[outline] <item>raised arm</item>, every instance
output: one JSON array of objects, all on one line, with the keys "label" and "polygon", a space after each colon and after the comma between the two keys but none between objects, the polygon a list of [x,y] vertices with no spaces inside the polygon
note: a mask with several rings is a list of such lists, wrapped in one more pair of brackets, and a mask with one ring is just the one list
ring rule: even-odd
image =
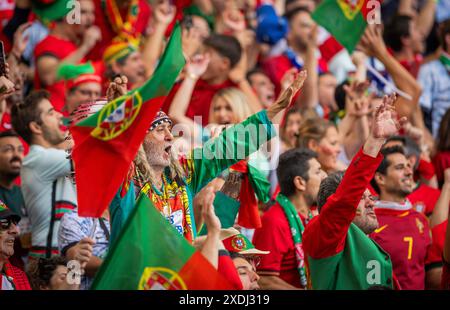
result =
[{"label": "raised arm", "polygon": [[187,168],[190,176],[189,180],[192,187],[195,192],[199,191],[204,185],[217,176],[223,171],[234,164],[244,159],[256,151],[264,143],[269,141],[276,133],[272,125],[272,121],[276,114],[288,106],[296,92],[302,87],[306,77],[306,71],[301,71],[293,83],[272,106],[251,116],[241,123],[230,127],[221,133],[217,138],[209,140],[202,148],[194,149],[187,162]]},{"label": "raised arm", "polygon": [[358,205],[374,174],[382,159],[382,157],[379,153],[387,137],[396,134],[401,126],[407,120],[403,118],[397,121],[394,108],[395,94],[389,97],[385,97],[382,104],[377,110],[373,120],[371,132],[363,147],[353,159],[346,172],[335,193],[330,196],[320,212],[318,218],[307,226],[305,232],[305,249],[310,257],[317,258],[326,257],[334,255],[341,251],[344,246],[349,227],[355,216]]},{"label": "raised arm", "polygon": [[402,97],[399,97],[396,103],[396,108],[399,115],[408,117],[415,125],[421,128],[424,128],[423,120],[421,124],[416,123],[419,122],[414,116],[421,92],[420,86],[411,74],[389,53],[383,40],[381,29],[377,27],[368,26],[366,31],[362,38],[360,46],[364,51],[366,55],[377,58],[385,67],[387,71],[393,79],[395,84],[399,89],[412,96],[412,101]]},{"label": "raised arm", "polygon": [[156,6],[153,13],[153,30],[146,40],[143,47],[142,54],[143,61],[145,65],[146,72],[148,78],[152,75],[155,68],[157,62],[163,51],[163,45],[167,28],[172,21],[175,16],[176,10],[175,6],[170,5],[169,1],[164,1],[157,5]]},{"label": "raised arm", "polygon": [[204,55],[198,55],[194,56],[191,60],[187,62],[186,67],[186,75],[179,89],[175,95],[169,109],[169,115],[176,123],[180,123],[189,127],[191,135],[194,133],[195,124],[193,120],[185,115],[189,105],[191,98],[193,92],[196,84],[199,78],[206,70],[208,66],[211,57],[207,54]]},{"label": "raised arm", "polygon": [[[344,89],[346,93],[346,113],[345,118],[348,125],[347,132],[340,133],[342,143],[344,146],[345,152],[348,158],[353,158],[369,136],[369,124],[367,116],[369,112],[369,104],[370,98],[365,93],[368,86],[368,82],[359,83],[354,81],[350,86],[344,85]],[[341,130],[341,126],[338,128]]]}]

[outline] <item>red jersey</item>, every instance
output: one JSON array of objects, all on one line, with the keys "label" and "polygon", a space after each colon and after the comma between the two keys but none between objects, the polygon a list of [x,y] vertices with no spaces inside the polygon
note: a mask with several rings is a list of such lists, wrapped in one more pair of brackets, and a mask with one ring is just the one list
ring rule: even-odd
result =
[{"label": "red jersey", "polygon": [[[37,62],[40,56],[51,56],[61,60],[65,58],[77,50],[77,45],[71,41],[59,38],[52,35],[49,35],[36,46],[34,53],[36,61]],[[47,85],[43,86],[38,73],[36,69],[35,78],[35,88],[39,89],[43,88],[50,92],[51,96],[50,101],[57,111],[61,111],[61,110],[65,103],[65,85],[64,81],[58,81],[51,85]],[[86,62],[83,58],[80,63]]]},{"label": "red jersey", "polygon": [[415,210],[428,216],[431,214],[440,195],[440,190],[436,189],[424,184],[419,183],[415,190],[406,197],[411,203]]},{"label": "red jersey", "polygon": [[[294,243],[287,218],[283,209],[277,202],[262,217],[262,227],[255,230],[253,241],[255,248],[266,251],[270,251],[269,255],[262,255],[260,263],[257,268],[260,275],[276,275],[289,284],[296,287],[301,288],[299,272],[298,271]],[[299,215],[305,226],[304,218],[299,214]]]},{"label": "red jersey", "polygon": [[431,234],[426,217],[420,213],[411,208],[407,210],[403,209],[400,210],[386,207],[376,207],[375,211],[380,226],[369,236],[390,255],[392,261],[394,272],[399,282],[402,289],[409,290],[423,290],[425,287],[425,263],[428,249],[431,242]]},{"label": "red jersey", "polygon": [[450,167],[450,151],[439,151],[433,159],[433,163],[436,171],[436,175],[439,183],[442,184],[444,181],[444,171],[445,169]]},{"label": "red jersey", "polygon": [[[90,52],[87,58],[95,61],[102,60],[104,51],[107,46],[111,44],[113,38],[117,35],[112,28],[106,15],[106,11],[103,6],[103,0],[97,0],[99,1],[94,1],[95,5],[95,24],[101,29],[102,38]],[[139,10],[136,23],[134,25],[134,29],[131,31],[137,35],[144,33],[147,27],[148,23],[151,18],[151,10],[150,6],[148,2],[144,0],[139,0]],[[120,13],[123,20],[125,19],[128,13],[128,9],[119,8]]]},{"label": "red jersey", "polygon": [[[210,85],[205,80],[199,79],[195,86],[194,90],[192,94],[190,103],[186,112],[186,116],[194,120],[194,116],[198,116],[202,117],[202,125],[204,126],[208,125],[209,121],[210,108],[212,100],[214,96],[219,90],[230,87],[237,87],[237,85],[230,80],[228,80],[223,83],[215,85]],[[169,109],[172,102],[173,98],[180,87],[182,83],[177,83],[173,88],[171,92],[165,102],[163,108],[163,109],[167,114]]]}]

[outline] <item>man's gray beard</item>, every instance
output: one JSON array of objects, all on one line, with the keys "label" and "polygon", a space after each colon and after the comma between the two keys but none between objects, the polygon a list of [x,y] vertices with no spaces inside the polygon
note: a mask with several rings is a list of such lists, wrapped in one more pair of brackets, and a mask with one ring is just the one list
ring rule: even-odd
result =
[{"label": "man's gray beard", "polygon": [[153,142],[147,141],[144,140],[143,146],[148,164],[152,167],[160,167],[164,168],[169,166],[171,162],[167,162],[163,159],[163,155],[158,154],[157,148]]}]

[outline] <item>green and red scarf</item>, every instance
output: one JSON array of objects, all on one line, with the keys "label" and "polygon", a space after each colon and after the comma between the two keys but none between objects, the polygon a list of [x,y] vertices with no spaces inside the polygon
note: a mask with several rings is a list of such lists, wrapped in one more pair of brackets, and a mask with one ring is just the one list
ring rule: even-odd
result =
[{"label": "green and red scarf", "polygon": [[138,19],[139,11],[139,0],[132,0],[129,6],[127,15],[124,21],[122,17],[119,9],[117,5],[116,0],[102,0],[103,8],[105,9],[108,20],[114,31],[119,39],[127,41],[131,39],[136,39],[136,34],[134,30]]},{"label": "green and red scarf", "polygon": [[[288,198],[279,193],[276,199],[284,211],[287,219],[289,223],[290,229],[294,243],[296,262],[297,260],[297,268],[299,273],[300,279],[300,284],[306,288],[307,284],[307,278],[305,269],[304,254],[302,243],[302,236],[305,228],[301,220],[299,215],[294,206]],[[309,211],[309,218],[313,217]]]}]

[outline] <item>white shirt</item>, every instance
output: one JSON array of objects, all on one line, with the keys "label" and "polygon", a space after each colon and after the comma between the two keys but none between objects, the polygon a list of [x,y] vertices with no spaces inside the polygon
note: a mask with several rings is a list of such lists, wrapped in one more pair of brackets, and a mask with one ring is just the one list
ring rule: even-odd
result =
[{"label": "white shirt", "polygon": [[[69,177],[71,170],[71,163],[65,151],[53,148],[46,148],[36,145],[32,145],[28,154],[24,159],[21,171],[21,177],[22,183],[21,188],[23,195],[27,212],[31,223],[32,239],[32,246],[46,247],[49,232],[53,205],[58,205],[58,202],[62,202],[76,206],[76,193],[74,185]],[[55,220],[52,237],[52,248],[58,248],[57,238],[59,226],[59,220]]]}]

